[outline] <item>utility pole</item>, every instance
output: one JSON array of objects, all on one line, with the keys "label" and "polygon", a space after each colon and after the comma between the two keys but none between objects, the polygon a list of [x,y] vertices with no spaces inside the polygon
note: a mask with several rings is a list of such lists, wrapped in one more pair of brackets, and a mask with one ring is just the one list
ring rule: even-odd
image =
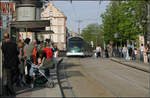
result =
[{"label": "utility pole", "polygon": [[[148,17],[147,26],[147,42],[150,46],[150,1],[146,1],[148,2],[147,5],[148,9],[146,10],[148,10],[148,14],[147,19]],[[150,47],[149,46],[149,48],[150,48]]]},{"label": "utility pole", "polygon": [[84,21],[82,20],[77,20],[78,26],[78,32],[80,35],[80,23]]}]

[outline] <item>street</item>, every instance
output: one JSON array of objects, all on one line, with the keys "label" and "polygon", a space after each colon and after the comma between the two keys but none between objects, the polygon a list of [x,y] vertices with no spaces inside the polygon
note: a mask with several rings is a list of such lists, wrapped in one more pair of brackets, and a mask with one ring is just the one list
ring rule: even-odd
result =
[{"label": "street", "polygon": [[[88,58],[68,58],[64,61],[67,63],[71,63],[75,64],[69,67],[68,66],[67,72],[70,77],[69,78],[70,83],[73,88],[74,94],[75,92],[76,97],[98,96],[103,97],[101,96],[106,96],[125,97],[148,97],[148,90],[149,92],[148,86],[149,88],[148,84],[149,74],[145,72],[132,68],[119,64],[108,59],[104,59]],[[70,96],[72,96],[68,93],[65,94]]]},{"label": "street", "polygon": [[[93,57],[81,58],[65,57],[63,63],[62,61],[61,66],[65,68],[61,70],[61,71],[63,78],[61,78],[61,82],[62,88],[66,97],[116,97],[148,97],[149,85],[149,73],[139,70],[120,64],[105,58],[98,58],[98,59]],[[60,97],[61,95],[57,80],[54,80],[56,85],[55,88],[47,88],[39,87],[32,89],[27,89],[21,90],[17,92],[17,97],[45,97]],[[64,77],[64,72],[66,72],[67,76],[68,77]],[[67,82],[71,83],[69,84],[69,86]],[[65,79],[68,78],[67,80]],[[71,90],[72,87],[72,92]]]},{"label": "street", "polygon": [[[62,77],[60,77],[62,87],[60,88],[64,91],[65,97],[148,97],[149,86],[148,83],[149,77],[149,73],[129,67],[115,62],[105,58],[98,58],[98,59],[93,57],[81,58],[72,58],[64,57],[64,59],[60,66],[63,68],[60,71]],[[54,76],[55,87],[53,88],[38,87],[31,89],[33,88],[27,88],[20,90],[17,91],[17,97],[60,97],[62,96],[58,82]],[[64,73],[66,73],[66,77],[65,75]]]}]

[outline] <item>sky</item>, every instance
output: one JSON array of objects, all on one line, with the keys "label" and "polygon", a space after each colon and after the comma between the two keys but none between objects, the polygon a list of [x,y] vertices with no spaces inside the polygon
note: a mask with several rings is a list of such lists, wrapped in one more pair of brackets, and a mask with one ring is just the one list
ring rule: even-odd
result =
[{"label": "sky", "polygon": [[[82,1],[84,0],[79,1],[81,0],[75,0],[77,1],[72,0],[72,4],[69,0],[64,1],[66,0],[53,0],[55,6],[61,10],[67,18],[66,24],[67,22],[67,27],[71,30],[78,33],[78,28],[79,23],[76,21],[81,20],[80,25],[80,33],[84,27],[85,28],[88,24],[96,23],[101,24],[102,22],[100,15],[105,12],[105,10],[108,4],[109,4],[109,0],[108,1],[106,0],[101,0],[101,3],[97,0],[98,1],[94,0],[92,1],[88,0]],[[6,1],[8,0],[4,0],[2,1]]]},{"label": "sky", "polygon": [[84,28],[89,24],[96,23],[100,24],[102,23],[100,15],[105,12],[105,8],[106,10],[108,3],[109,5],[109,1],[102,1],[100,4],[99,1],[73,1],[72,4],[68,1],[54,1],[54,5],[58,8],[63,12],[66,17],[67,15],[67,22],[66,20],[67,26],[68,28],[73,31],[78,33],[78,24],[77,20],[82,20],[82,22],[80,24],[80,29],[81,27],[80,31]]}]

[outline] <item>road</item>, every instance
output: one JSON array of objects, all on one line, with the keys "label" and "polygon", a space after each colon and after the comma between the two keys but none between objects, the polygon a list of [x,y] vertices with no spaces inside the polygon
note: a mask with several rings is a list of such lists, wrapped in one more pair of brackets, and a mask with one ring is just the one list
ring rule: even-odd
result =
[{"label": "road", "polygon": [[[128,67],[112,61],[108,59],[104,59],[88,58],[67,58],[66,61],[66,63],[71,64],[69,65],[65,65],[70,67],[67,68],[69,76],[70,74],[69,80],[74,92],[77,97],[98,96],[102,97],[103,96],[107,96],[126,97],[148,97],[149,93],[149,88],[148,90],[149,84],[149,74],[145,72],[129,67]],[[66,95],[68,94],[70,93],[66,93]],[[72,64],[74,64],[74,65],[70,65]],[[74,75],[73,73],[74,71]]]},{"label": "road", "polygon": [[[62,88],[66,97],[74,97],[72,96],[79,97],[148,97],[149,93],[149,74],[140,70],[135,69],[118,63],[114,62],[109,59],[97,59],[93,57],[89,58],[68,58],[66,56],[60,66],[62,67],[62,70],[60,71],[61,75],[61,82]],[[27,89],[21,90],[17,92],[17,97],[60,97],[61,95],[60,90],[58,86],[58,83],[55,79],[56,87],[54,88],[46,88],[40,87],[32,89]],[[66,73],[66,77],[64,77],[64,73]]]}]

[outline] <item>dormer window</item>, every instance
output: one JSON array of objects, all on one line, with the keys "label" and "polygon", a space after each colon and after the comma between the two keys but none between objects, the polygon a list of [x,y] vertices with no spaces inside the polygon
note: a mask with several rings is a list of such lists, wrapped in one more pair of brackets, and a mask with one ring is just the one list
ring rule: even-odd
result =
[{"label": "dormer window", "polygon": [[49,11],[49,16],[52,16],[53,15],[53,11]]}]

